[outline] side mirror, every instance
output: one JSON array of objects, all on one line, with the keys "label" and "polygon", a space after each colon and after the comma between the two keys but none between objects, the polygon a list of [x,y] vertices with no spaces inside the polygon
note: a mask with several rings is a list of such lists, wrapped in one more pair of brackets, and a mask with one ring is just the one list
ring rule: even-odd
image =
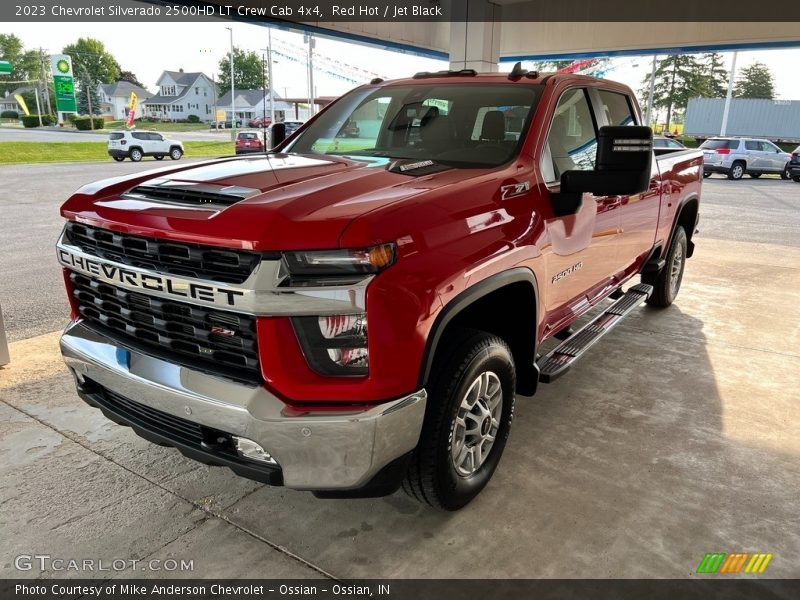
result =
[{"label": "side mirror", "polygon": [[590,171],[582,170],[570,170],[562,173],[560,192],[551,194],[554,210],[557,216],[562,216],[575,213],[580,208],[583,193],[591,193],[598,196],[619,195],[630,195],[640,193],[648,189],[650,178],[653,152],[651,128],[643,126],[607,126],[599,128],[598,143],[595,169]]},{"label": "side mirror", "polygon": [[284,123],[275,123],[270,126],[271,131],[270,134],[271,149],[276,147],[286,139],[286,128]]}]

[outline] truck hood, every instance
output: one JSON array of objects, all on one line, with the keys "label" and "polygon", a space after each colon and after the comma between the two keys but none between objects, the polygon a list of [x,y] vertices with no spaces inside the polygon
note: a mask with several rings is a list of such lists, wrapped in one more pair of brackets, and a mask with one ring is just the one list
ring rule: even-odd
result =
[{"label": "truck hood", "polygon": [[[431,190],[464,180],[457,169],[421,167],[399,171],[396,163],[384,158],[355,158],[289,154],[276,154],[253,157],[219,159],[181,168],[169,167],[125,177],[108,179],[83,186],[61,208],[63,217],[127,233],[207,244],[265,251],[338,247],[341,233],[356,218]],[[364,245],[386,241],[364,239]]]}]

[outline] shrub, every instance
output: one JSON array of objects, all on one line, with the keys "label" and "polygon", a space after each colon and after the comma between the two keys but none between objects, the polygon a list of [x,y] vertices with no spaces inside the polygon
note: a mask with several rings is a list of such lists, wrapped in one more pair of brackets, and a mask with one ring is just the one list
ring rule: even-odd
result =
[{"label": "shrub", "polygon": [[2,111],[2,113],[0,113],[0,118],[5,119],[18,119],[19,115],[17,111],[12,110],[8,110],[6,111]]},{"label": "shrub", "polygon": [[187,118],[187,122],[192,123],[200,123],[200,118],[198,115],[190,114]]},{"label": "shrub", "polygon": [[[21,118],[24,127],[29,128],[40,127],[39,115],[23,115]],[[41,125],[46,126],[53,125],[56,121],[55,115],[41,115]]]},{"label": "shrub", "polygon": [[102,129],[105,124],[103,117],[96,117],[92,118],[87,116],[81,116],[73,119],[73,123],[78,130]]}]

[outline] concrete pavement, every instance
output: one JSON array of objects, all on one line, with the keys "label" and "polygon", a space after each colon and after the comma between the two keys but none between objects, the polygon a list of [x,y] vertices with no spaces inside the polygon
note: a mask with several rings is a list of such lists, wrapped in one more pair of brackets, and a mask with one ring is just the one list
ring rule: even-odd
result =
[{"label": "concrete pavement", "polygon": [[[53,576],[53,572],[14,570],[15,555],[39,553],[76,558],[193,559],[195,571],[181,576],[322,577],[691,577],[706,552],[762,551],[775,554],[766,574],[771,577],[798,578],[800,546],[800,327],[795,317],[800,286],[800,247],[700,236],[677,303],[665,311],[642,308],[590,351],[569,373],[531,398],[520,398],[509,444],[493,481],[477,500],[459,513],[447,514],[426,509],[399,493],[384,499],[322,501],[306,493],[266,487],[184,459],[176,451],[154,446],[106,420],[79,400],[57,354],[57,332],[12,343],[13,363],[0,371],[0,512],[0,576]],[[165,572],[136,572],[140,576],[165,576]]]}]

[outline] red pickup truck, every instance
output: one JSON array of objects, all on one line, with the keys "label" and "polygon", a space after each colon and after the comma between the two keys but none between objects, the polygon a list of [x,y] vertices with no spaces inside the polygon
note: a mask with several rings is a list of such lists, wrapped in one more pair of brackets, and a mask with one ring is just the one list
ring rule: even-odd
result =
[{"label": "red pickup truck", "polygon": [[[61,338],[61,350],[83,400],[150,441],[174,447],[203,463],[226,466],[242,476],[330,497],[377,496],[403,488],[421,501],[451,511],[466,505],[487,484],[500,460],[510,430],[516,394],[529,395],[564,372],[589,347],[641,303],[669,306],[678,292],[697,223],[703,162],[700,151],[655,152],[631,90],[618,83],[570,74],[541,74],[516,67],[510,74],[443,71],[390,82],[375,80],[342,96],[267,155],[213,160],[103,180],[80,188],[60,209],[67,222],[56,247],[72,306],[72,320]],[[576,332],[569,326],[594,307],[598,314]],[[361,128],[357,140],[339,135],[354,120]],[[561,342],[547,353],[541,347],[550,337]]]}]

